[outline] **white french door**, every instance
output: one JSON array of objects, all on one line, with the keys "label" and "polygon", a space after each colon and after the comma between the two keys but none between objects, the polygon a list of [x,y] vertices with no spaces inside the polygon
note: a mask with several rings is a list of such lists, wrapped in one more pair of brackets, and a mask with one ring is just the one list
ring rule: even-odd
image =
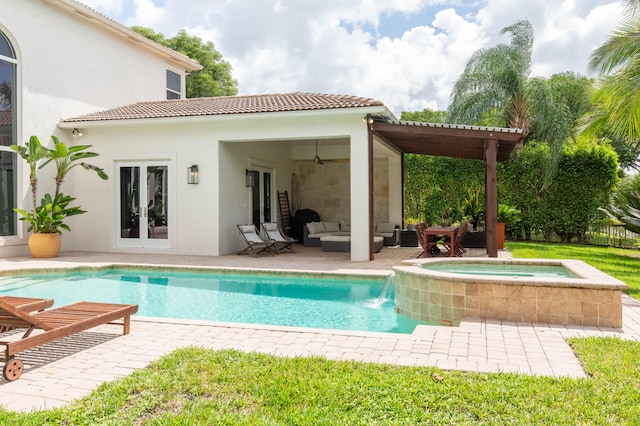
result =
[{"label": "white french door", "polygon": [[117,204],[116,245],[120,247],[167,248],[171,246],[170,237],[170,225],[173,221],[169,214],[169,161],[146,161],[144,162],[122,162],[117,164],[117,181],[118,195]]}]

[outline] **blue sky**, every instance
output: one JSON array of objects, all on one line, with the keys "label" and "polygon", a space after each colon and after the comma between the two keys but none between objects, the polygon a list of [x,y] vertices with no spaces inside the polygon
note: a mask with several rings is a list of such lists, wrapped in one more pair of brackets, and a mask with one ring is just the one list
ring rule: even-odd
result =
[{"label": "blue sky", "polygon": [[586,66],[590,54],[615,28],[620,18],[621,8],[618,1],[608,0],[351,0],[118,0],[80,0],[85,4],[127,26],[142,25],[171,36],[181,29],[213,43],[231,65],[241,94],[278,93],[298,91],[347,94],[381,99],[398,116],[402,110],[446,109],[453,85],[474,51],[501,43],[508,43],[510,39],[498,35],[501,29],[523,19],[531,21],[535,32],[532,75],[546,77],[559,72],[572,71],[586,75]]}]

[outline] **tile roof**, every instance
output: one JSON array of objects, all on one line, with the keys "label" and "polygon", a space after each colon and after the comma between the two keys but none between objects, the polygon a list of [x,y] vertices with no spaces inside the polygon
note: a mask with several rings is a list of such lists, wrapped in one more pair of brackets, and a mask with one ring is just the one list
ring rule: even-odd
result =
[{"label": "tile roof", "polygon": [[0,110],[0,126],[7,126],[12,124],[12,119],[13,115],[12,110]]},{"label": "tile roof", "polygon": [[123,120],[182,117],[211,116],[238,114],[336,109],[384,106],[382,101],[355,96],[309,93],[296,92],[294,93],[215,97],[143,102],[62,120],[67,123],[76,122]]}]

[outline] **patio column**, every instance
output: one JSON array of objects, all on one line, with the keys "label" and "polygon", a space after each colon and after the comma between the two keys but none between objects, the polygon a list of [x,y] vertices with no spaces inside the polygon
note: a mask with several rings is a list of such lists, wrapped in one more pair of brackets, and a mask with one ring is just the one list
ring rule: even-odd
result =
[{"label": "patio column", "polygon": [[498,140],[494,139],[485,139],[485,204],[486,212],[485,217],[486,239],[486,249],[489,257],[497,257],[497,162]]},{"label": "patio column", "polygon": [[368,129],[360,123],[359,129],[352,131],[350,141],[350,204],[351,216],[350,222],[351,240],[351,261],[370,261],[371,221],[370,204],[371,196],[370,169]]}]

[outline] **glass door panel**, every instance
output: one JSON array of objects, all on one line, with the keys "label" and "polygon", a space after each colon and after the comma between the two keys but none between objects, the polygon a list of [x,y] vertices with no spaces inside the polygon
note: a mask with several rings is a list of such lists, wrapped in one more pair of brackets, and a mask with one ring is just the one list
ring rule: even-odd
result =
[{"label": "glass door panel", "polygon": [[119,185],[119,202],[120,206],[119,211],[119,225],[120,238],[129,239],[138,239],[140,236],[139,228],[140,216],[139,177],[140,167],[121,166],[119,172],[119,176],[120,180]]},{"label": "glass door panel", "polygon": [[123,247],[169,247],[169,194],[168,189],[169,165],[158,162],[142,162],[134,165],[130,163],[118,165],[118,186],[119,190],[118,199],[118,226],[117,245]]},{"label": "glass door panel", "polygon": [[259,228],[261,223],[272,222],[272,180],[273,170],[268,168],[253,167],[257,170],[253,170],[255,186],[252,189],[252,222]]}]

